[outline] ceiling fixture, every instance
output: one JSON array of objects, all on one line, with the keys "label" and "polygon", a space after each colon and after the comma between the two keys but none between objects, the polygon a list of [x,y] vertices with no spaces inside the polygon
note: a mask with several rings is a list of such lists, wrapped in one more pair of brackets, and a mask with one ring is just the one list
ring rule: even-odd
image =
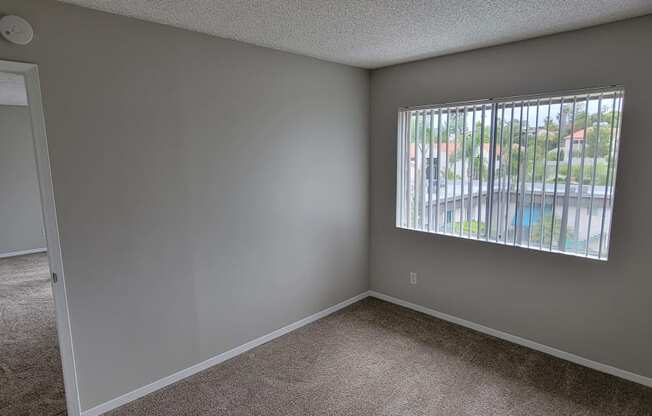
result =
[{"label": "ceiling fixture", "polygon": [[22,45],[27,45],[32,41],[34,33],[32,27],[28,21],[18,16],[12,15],[8,15],[0,18],[0,32],[5,39],[15,44]]}]

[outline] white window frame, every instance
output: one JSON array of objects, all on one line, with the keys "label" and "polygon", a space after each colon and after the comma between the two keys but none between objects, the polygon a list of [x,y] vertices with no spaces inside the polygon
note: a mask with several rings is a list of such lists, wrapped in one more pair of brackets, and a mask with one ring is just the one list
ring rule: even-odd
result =
[{"label": "white window frame", "polygon": [[[396,228],[484,241],[607,261],[609,253],[617,168],[621,136],[625,89],[620,85],[557,92],[399,108],[397,128]],[[607,162],[606,184],[596,187],[597,150],[593,150],[593,165],[589,167],[592,177],[588,185],[584,176],[587,145],[581,146],[582,154],[578,159],[573,153],[575,125],[570,126],[570,157],[560,158],[565,155],[565,146],[559,125],[554,179],[554,199],[552,205],[552,224],[549,242],[544,242],[543,216],[547,213],[546,196],[549,185],[545,172],[540,186],[540,211],[534,211],[535,189],[536,149],[533,163],[516,185],[516,190],[505,191],[505,186],[495,182],[503,179],[509,180],[514,174],[501,174],[502,165],[500,153],[508,151],[502,145],[497,152],[498,140],[502,141],[504,132],[498,132],[505,124],[505,109],[512,105],[510,129],[516,120],[514,108],[527,112],[525,118],[522,111],[518,118],[519,122],[525,125],[525,134],[519,125],[517,154],[527,154],[527,147],[531,137],[536,141],[539,134],[540,118],[539,110],[547,105],[548,110],[558,104],[561,113],[563,104],[572,102],[572,113],[573,123],[576,114],[583,114],[575,108],[585,105],[584,111],[588,113],[589,102],[597,101],[597,147],[600,143],[600,128],[602,124],[603,104],[610,100],[612,117],[610,128]],[[461,179],[456,179],[459,162],[454,165],[453,188],[448,185],[449,167],[442,175],[440,163],[443,159],[441,122],[445,115],[448,133],[452,127],[447,124],[449,114],[455,114],[455,124],[459,118],[458,113],[462,113],[463,132],[459,134],[457,124],[453,128],[455,151],[458,150],[458,137],[462,137],[461,156]],[[479,142],[479,159],[472,142],[470,157],[463,142],[467,136],[467,116],[472,113],[473,117],[482,112],[481,129],[489,128],[489,143]],[[460,196],[459,230],[455,230],[455,221],[451,224],[440,224],[440,197],[446,202],[445,215],[456,199],[449,203],[449,189]],[[574,221],[575,230],[580,230],[579,218],[587,197],[589,201],[586,238],[580,247],[583,230],[575,236],[575,247],[567,247],[567,232],[571,229],[569,221]],[[600,188],[602,204],[598,250],[589,250],[590,240],[597,241],[591,234],[596,224],[591,225],[596,197],[596,188]],[[558,197],[563,201],[562,222],[557,244],[553,244],[555,237],[555,211]],[[531,242],[532,224],[534,212],[541,217],[541,242]],[[517,200],[513,222],[515,227],[513,238],[508,231],[509,198],[512,193]],[[501,194],[495,199],[496,191],[506,193],[504,225],[499,215],[492,212],[500,202]],[[470,232],[473,224],[464,217],[464,209],[471,210],[477,198],[476,231]],[[581,186],[570,182],[572,169],[580,163]],[[480,165],[477,185],[472,174],[466,176],[471,165],[464,166],[465,162]],[[560,186],[559,166],[568,160],[566,179]],[[530,201],[527,213],[527,242],[522,239],[526,209],[523,205],[526,199]],[[438,179],[426,178],[426,166],[436,166]],[[506,228],[503,236],[496,229],[494,238],[491,228],[494,222]],[[452,156],[448,150],[451,135],[446,135],[445,165]],[[535,111],[529,108],[536,108],[536,122],[533,127],[526,117]],[[545,159],[539,161],[545,170],[549,164],[548,154],[544,151]],[[488,164],[486,181],[482,179],[483,163]],[[485,125],[486,111],[490,112],[489,125]],[[586,124],[583,135],[587,137],[588,116],[585,116]],[[410,128],[414,122],[416,133],[412,138]],[[489,154],[486,160],[482,154],[487,145]],[[513,170],[511,158],[505,169]],[[476,121],[474,117],[470,127],[475,129]],[[571,198],[576,198],[576,205],[570,205]],[[517,162],[517,173],[521,171],[521,163]],[[469,201],[465,207],[464,192]],[[413,139],[414,155],[410,155]],[[472,132],[470,138],[474,139],[477,132]],[[550,139],[546,136],[546,151]],[[530,169],[532,170],[531,179],[527,179]],[[524,158],[525,166],[531,160]],[[434,176],[431,168],[427,174]],[[440,181],[445,183],[443,192]],[[522,204],[519,212],[518,199]],[[514,138],[510,130],[509,139]],[[453,205],[453,216],[457,215]],[[484,131],[479,137],[486,137]],[[510,142],[510,156],[513,146]]]}]

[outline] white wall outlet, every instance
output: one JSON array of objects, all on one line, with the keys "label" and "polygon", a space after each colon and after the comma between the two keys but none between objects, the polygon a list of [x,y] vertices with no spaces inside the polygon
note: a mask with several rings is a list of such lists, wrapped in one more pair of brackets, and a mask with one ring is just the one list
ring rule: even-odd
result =
[{"label": "white wall outlet", "polygon": [[410,284],[412,285],[416,285],[417,283],[417,273],[415,272],[410,272]]}]

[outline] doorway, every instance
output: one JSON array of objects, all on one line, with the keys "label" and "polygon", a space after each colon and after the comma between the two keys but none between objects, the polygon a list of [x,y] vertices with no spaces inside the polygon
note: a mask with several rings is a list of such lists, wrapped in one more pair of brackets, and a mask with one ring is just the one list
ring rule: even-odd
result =
[{"label": "doorway", "polygon": [[4,61],[0,61],[0,386],[0,416],[9,415],[76,416],[80,415],[77,383],[60,246],[37,66],[33,64]]}]

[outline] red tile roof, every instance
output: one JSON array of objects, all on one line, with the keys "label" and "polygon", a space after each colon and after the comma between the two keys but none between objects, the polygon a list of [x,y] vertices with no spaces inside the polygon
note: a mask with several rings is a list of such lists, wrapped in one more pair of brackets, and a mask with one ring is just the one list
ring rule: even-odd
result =
[{"label": "red tile roof", "polygon": [[[449,156],[455,153],[457,148],[456,144],[454,143],[448,143],[448,152],[446,152],[447,148],[446,143],[444,143],[446,142],[440,143],[440,152],[438,153],[445,153]],[[410,143],[409,148],[410,159],[414,159],[416,154],[416,147],[415,143]],[[436,144],[434,144],[435,149],[436,148]],[[426,146],[426,149],[428,149],[428,146]]]},{"label": "red tile roof", "polygon": [[[581,129],[576,131],[572,134],[573,139],[578,140],[584,140],[584,129]],[[572,135],[567,135],[569,136],[564,137],[565,140],[568,140],[571,136]]]},{"label": "red tile roof", "polygon": [[[440,154],[445,153],[449,156],[453,155],[457,150],[457,149],[461,147],[461,143],[457,143],[459,144],[449,142],[447,149],[446,144],[445,142],[440,144]],[[416,154],[416,147],[415,143],[410,143],[409,150],[410,159],[414,159]],[[483,143],[483,154],[487,156],[490,148],[490,143]],[[502,149],[498,145],[496,149],[498,154],[500,154]],[[425,147],[428,149],[428,146]],[[435,146],[436,149],[436,143]]]}]

